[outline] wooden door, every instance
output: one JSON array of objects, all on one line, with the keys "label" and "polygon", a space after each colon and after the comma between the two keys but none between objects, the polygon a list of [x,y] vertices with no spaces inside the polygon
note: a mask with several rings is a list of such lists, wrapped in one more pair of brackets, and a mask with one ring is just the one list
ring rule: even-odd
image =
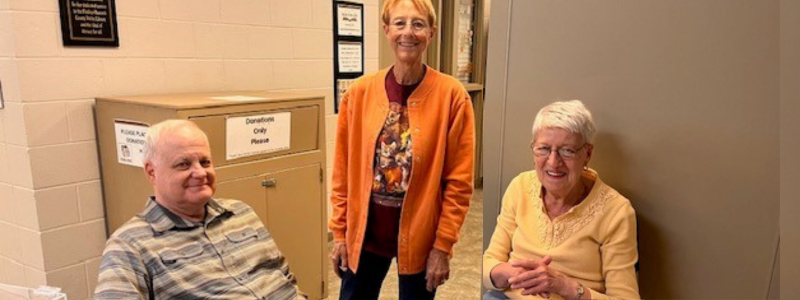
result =
[{"label": "wooden door", "polygon": [[252,207],[261,220],[263,224],[267,225],[267,210],[266,191],[262,185],[263,177],[261,176],[257,176],[255,177],[250,177],[223,182],[218,183],[217,189],[215,195],[216,198],[225,198],[239,200],[247,204]]}]

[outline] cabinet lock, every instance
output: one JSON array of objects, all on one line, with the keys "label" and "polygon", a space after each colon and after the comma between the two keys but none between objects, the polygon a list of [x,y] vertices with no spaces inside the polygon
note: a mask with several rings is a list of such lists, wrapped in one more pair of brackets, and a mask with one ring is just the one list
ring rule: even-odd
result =
[{"label": "cabinet lock", "polygon": [[275,187],[277,184],[277,179],[272,178],[274,179],[269,179],[262,181],[261,185],[264,187]]}]

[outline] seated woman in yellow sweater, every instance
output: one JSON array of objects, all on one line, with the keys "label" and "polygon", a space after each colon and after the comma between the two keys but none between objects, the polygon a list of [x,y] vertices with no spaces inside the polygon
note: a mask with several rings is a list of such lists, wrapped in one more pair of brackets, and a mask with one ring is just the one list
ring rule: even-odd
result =
[{"label": "seated woman in yellow sweater", "polygon": [[484,299],[639,299],[637,280],[634,267],[638,259],[635,212],[628,200],[603,182],[595,171],[587,167],[594,149],[593,140],[595,128],[591,114],[579,99],[549,104],[540,110],[535,119],[532,131],[533,137],[531,146],[535,161],[535,170],[521,173],[509,185],[504,196],[501,210],[490,244],[483,257],[483,283],[490,291]]}]

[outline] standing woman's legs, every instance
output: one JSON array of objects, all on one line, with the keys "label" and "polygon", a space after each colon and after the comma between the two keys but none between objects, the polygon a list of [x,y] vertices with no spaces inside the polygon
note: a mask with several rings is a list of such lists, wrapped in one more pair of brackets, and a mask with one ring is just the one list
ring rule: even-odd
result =
[{"label": "standing woman's legs", "polygon": [[365,300],[378,299],[381,287],[390,266],[392,258],[388,258],[377,255],[368,251],[361,251],[358,273],[354,273],[349,269],[343,274],[340,292],[340,300]]},{"label": "standing woman's legs", "polygon": [[420,273],[409,275],[399,275],[399,280],[400,300],[406,300],[419,299],[424,300],[429,299],[433,300],[437,289],[434,289],[431,293],[427,289],[427,281],[425,278],[426,272],[424,271]]}]

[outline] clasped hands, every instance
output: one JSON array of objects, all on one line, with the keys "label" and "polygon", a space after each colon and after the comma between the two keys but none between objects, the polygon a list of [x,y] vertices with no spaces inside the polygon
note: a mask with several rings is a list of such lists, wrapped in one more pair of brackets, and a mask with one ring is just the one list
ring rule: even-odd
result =
[{"label": "clasped hands", "polygon": [[552,261],[552,257],[546,256],[539,260],[535,259],[516,261],[512,263],[506,263],[498,266],[499,277],[506,280],[498,280],[501,282],[506,281],[508,285],[497,287],[509,287],[513,289],[523,289],[521,295],[538,295],[544,298],[550,298],[551,293],[560,295],[566,299],[572,299],[577,296],[573,287],[576,283],[567,277],[562,273],[550,268],[549,265]]}]

